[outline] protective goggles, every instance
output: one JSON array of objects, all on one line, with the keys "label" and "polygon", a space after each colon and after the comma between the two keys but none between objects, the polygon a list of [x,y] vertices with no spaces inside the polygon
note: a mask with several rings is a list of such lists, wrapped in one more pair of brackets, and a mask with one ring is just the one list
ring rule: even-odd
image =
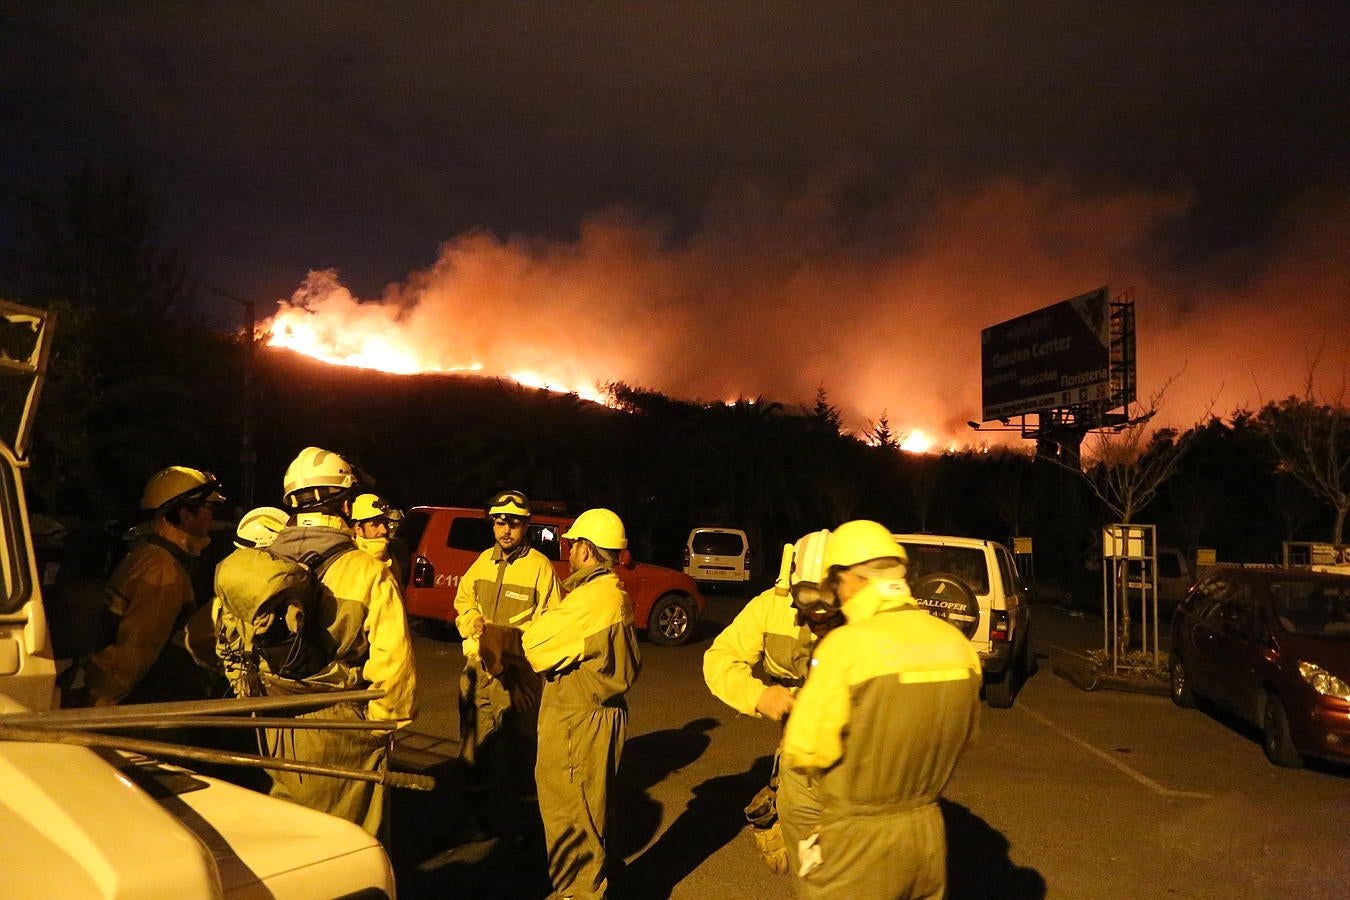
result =
[{"label": "protective goggles", "polygon": [[522,526],[526,520],[522,517],[516,515],[504,514],[500,514],[490,517],[494,525],[504,525],[513,529]]},{"label": "protective goggles", "polygon": [[210,472],[202,472],[207,481],[200,486],[182,494],[178,500],[181,505],[190,506],[202,505],[217,509],[222,507],[226,499],[219,491],[221,484]]},{"label": "protective goggles", "polygon": [[799,582],[791,586],[790,591],[793,606],[803,613],[823,614],[832,612],[838,608],[837,598],[832,590],[826,590],[816,584],[808,582]]}]

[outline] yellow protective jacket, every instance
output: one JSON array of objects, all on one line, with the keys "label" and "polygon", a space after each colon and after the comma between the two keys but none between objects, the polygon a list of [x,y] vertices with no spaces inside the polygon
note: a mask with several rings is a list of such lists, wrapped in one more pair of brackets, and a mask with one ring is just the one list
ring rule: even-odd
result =
[{"label": "yellow protective jacket", "polygon": [[477,640],[472,637],[473,624],[481,617],[494,624],[522,628],[531,621],[545,608],[557,602],[561,595],[561,588],[552,563],[539,551],[524,545],[510,555],[504,554],[499,546],[494,544],[476,559],[459,581],[454,603],[457,616],[456,625],[464,640],[463,647],[466,657],[477,659]]},{"label": "yellow protective jacket", "polygon": [[552,603],[524,628],[522,642],[526,657],[532,667],[546,677],[545,696],[569,708],[606,705],[622,699],[637,678],[640,668],[640,655],[634,628],[631,602],[614,572],[598,566],[575,574],[567,580],[571,591],[560,601]]},{"label": "yellow protective jacket", "polygon": [[606,897],[609,868],[607,856],[608,809],[611,787],[620,763],[627,734],[626,694],[638,677],[640,661],[630,601],[612,570],[598,564],[573,574],[562,586],[569,592],[525,627],[521,642],[530,665],[546,679],[540,704],[538,726],[539,739],[535,769],[540,817],[543,824],[550,877],[556,896]]},{"label": "yellow protective jacket", "polygon": [[705,681],[713,695],[740,713],[758,716],[757,704],[766,686],[753,672],[757,663],[772,683],[791,688],[798,687],[805,678],[816,639],[810,629],[797,623],[797,614],[790,597],[775,587],[761,593],[748,602],[732,621],[715,639],[703,657],[703,670]]},{"label": "yellow protective jacket", "polygon": [[[297,517],[297,523],[280,532],[270,549],[280,555],[298,559],[310,550],[322,552],[337,542],[352,543],[352,550],[334,558],[320,579],[327,595],[331,594],[332,605],[324,608],[322,624],[335,644],[336,658],[331,671],[305,680],[336,689],[364,687],[387,691],[383,698],[368,702],[367,719],[409,722],[414,718],[416,677],[413,650],[399,586],[389,568],[368,554],[357,550],[342,518],[307,512]],[[353,674],[359,674],[359,680],[353,683]]]},{"label": "yellow protective jacket", "polygon": [[[85,658],[84,666],[91,697],[96,702],[110,703],[122,700],[146,677],[195,610],[196,604],[190,575],[184,564],[169,549],[143,539],[123,559],[110,578],[107,587],[107,605],[118,620],[116,637],[113,643]],[[184,556],[197,557],[205,544],[162,518],[156,518],[153,533],[180,549]]]},{"label": "yellow protective jacket", "polygon": [[907,807],[934,802],[945,785],[962,750],[978,730],[981,669],[978,655],[958,629],[916,607],[904,580],[871,582],[844,606],[847,623],[829,634],[816,650],[815,663],[788,719],[783,742],[783,764],[814,777],[822,804],[822,818],[848,814],[850,810]]}]

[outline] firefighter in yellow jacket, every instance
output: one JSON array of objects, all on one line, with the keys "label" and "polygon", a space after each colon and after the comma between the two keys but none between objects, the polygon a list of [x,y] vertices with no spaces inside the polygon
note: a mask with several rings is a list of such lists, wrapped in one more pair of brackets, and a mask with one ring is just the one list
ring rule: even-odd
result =
[{"label": "firefighter in yellow jacket", "polygon": [[225,500],[213,475],[190,467],[172,466],[151,476],[142,495],[141,509],[153,513],[152,531],[122,560],[108,582],[107,603],[117,625],[113,642],[83,660],[83,670],[93,705],[197,699],[205,697],[207,675],[194,663],[187,646],[187,625],[198,607],[190,578],[197,558],[208,545],[215,511]]},{"label": "firefighter in yellow jacket", "polygon": [[938,800],[964,748],[978,730],[981,671],[978,656],[960,631],[916,606],[905,580],[906,553],[880,523],[860,520],[842,524],[831,535],[825,551],[826,587],[839,598],[847,622],[819,644],[813,669],[798,697],[784,734],[783,763],[815,787],[821,804],[818,825],[799,845],[801,895],[810,898],[939,898],[945,895],[946,840]]},{"label": "firefighter in yellow jacket", "polygon": [[463,639],[465,662],[459,681],[460,758],[468,765],[468,788],[473,815],[498,836],[517,837],[522,826],[514,812],[516,802],[532,805],[535,797],[534,776],[538,709],[514,709],[507,686],[488,672],[480,660],[478,640],[487,624],[523,628],[562,594],[552,562],[530,545],[527,536],[532,509],[529,499],[520,491],[506,490],[494,495],[486,509],[495,542],[471,564],[459,582],[454,602],[457,627]]},{"label": "firefighter in yellow jacket", "polygon": [[602,898],[607,895],[609,873],[606,856],[609,793],[626,742],[628,712],[625,696],[639,675],[640,661],[630,601],[612,570],[627,542],[623,521],[609,509],[591,509],[582,513],[563,537],[572,541],[569,554],[570,576],[564,583],[565,598],[551,605],[525,628],[522,643],[531,666],[545,678],[539,717],[539,749],[536,774],[554,896],[560,898]]},{"label": "firefighter in yellow jacket", "polygon": [[[704,679],[713,695],[740,713],[783,722],[794,707],[796,689],[804,682],[817,640],[844,620],[836,604],[820,602],[821,561],[828,531],[823,530],[803,536],[795,545],[785,545],[778,579],[772,587],[750,600],[705,652],[703,662]],[[780,773],[777,751],[769,786],[759,793],[746,810],[758,848],[770,868],[783,875],[791,868],[789,851],[803,835],[793,830],[792,822],[781,822],[776,797],[780,776],[793,777],[791,773]],[[809,795],[803,791],[796,794],[798,804],[809,803]],[[814,805],[798,811],[799,815],[812,816]],[[784,843],[784,830],[793,843]]]},{"label": "firefighter in yellow jacket", "polygon": [[[298,454],[285,473],[284,503],[293,513],[291,523],[271,541],[271,553],[298,561],[313,552],[326,559],[320,579],[325,603],[319,624],[326,633],[332,659],[320,672],[298,680],[262,674],[264,692],[274,695],[368,688],[385,691],[384,697],[359,705],[341,703],[305,715],[317,718],[408,723],[415,717],[415,670],[413,652],[400,590],[388,567],[355,547],[350,524],[352,497],[360,485],[357,471],[342,456],[313,446]],[[383,819],[384,786],[369,782],[275,771],[272,794],[356,822],[375,835]],[[378,771],[387,764],[389,736],[360,730],[294,730],[269,731],[268,736],[274,756]],[[222,583],[222,570],[217,568],[217,592],[232,589]]]}]

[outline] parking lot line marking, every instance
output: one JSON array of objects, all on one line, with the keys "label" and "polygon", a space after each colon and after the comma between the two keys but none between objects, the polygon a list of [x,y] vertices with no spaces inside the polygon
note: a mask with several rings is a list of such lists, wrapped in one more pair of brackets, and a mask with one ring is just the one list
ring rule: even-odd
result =
[{"label": "parking lot line marking", "polygon": [[1045,716],[1028,707],[1025,703],[1018,703],[1017,707],[1051,730],[1073,743],[1083,748],[1121,771],[1137,782],[1163,797],[1208,800],[1214,797],[1205,793],[1175,790],[1167,788],[1127,765],[1112,755],[1094,746],[1061,727]]}]

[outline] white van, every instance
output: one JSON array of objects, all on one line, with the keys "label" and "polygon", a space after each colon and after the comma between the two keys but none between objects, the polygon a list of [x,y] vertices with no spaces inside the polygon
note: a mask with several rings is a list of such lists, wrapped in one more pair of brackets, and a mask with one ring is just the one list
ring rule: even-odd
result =
[{"label": "white van", "polygon": [[751,579],[752,556],[746,532],[740,529],[708,526],[699,526],[689,532],[684,553],[683,571],[697,582],[714,583],[745,583]]}]

